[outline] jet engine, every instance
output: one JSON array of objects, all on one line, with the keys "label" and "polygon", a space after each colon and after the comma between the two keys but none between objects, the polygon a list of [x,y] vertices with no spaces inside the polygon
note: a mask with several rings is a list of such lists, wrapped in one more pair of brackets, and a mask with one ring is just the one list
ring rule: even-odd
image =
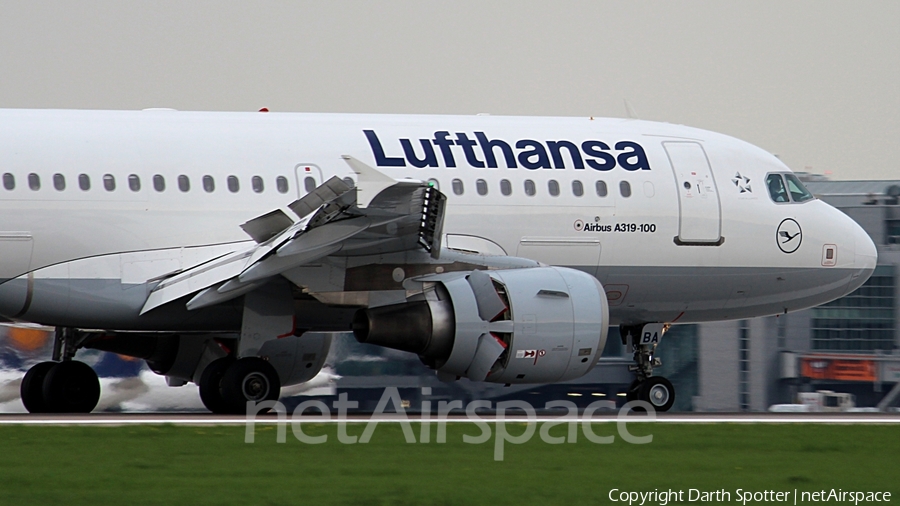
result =
[{"label": "jet engine", "polygon": [[580,271],[558,267],[535,267],[508,270],[454,272],[415,278],[422,284],[423,292],[405,303],[359,310],[354,316],[353,331],[357,341],[419,354],[421,361],[447,379],[466,377],[472,380],[500,383],[547,383],[573,379],[584,375],[594,367],[606,342],[608,327],[608,303],[602,285],[593,277]]}]

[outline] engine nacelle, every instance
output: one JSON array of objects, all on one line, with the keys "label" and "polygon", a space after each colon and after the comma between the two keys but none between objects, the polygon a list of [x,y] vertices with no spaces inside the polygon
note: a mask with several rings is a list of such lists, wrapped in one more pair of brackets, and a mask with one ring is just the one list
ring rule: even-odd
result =
[{"label": "engine nacelle", "polygon": [[423,277],[416,280],[431,286],[420,299],[401,304],[360,310],[354,318],[353,329],[358,341],[416,353],[428,365],[446,376],[501,383],[545,383],[569,380],[582,376],[594,367],[606,342],[608,327],[608,303],[602,285],[593,277],[580,271],[558,267],[538,267],[506,270],[456,272]]}]

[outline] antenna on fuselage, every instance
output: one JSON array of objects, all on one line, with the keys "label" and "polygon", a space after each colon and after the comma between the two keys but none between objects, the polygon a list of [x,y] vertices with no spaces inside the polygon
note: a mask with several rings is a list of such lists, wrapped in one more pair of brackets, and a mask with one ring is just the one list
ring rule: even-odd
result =
[{"label": "antenna on fuselage", "polygon": [[639,119],[639,118],[633,107],[631,105],[629,101],[628,101],[627,98],[623,99],[625,108],[626,110],[627,117],[631,119]]}]

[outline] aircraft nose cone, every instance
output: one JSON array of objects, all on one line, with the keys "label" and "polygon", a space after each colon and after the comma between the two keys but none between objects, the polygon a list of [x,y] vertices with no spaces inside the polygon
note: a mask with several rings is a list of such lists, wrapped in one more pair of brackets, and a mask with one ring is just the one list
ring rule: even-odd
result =
[{"label": "aircraft nose cone", "polygon": [[851,291],[862,285],[871,275],[876,267],[878,254],[876,246],[867,232],[857,224],[854,231],[855,254],[854,267],[856,271],[849,287]]}]

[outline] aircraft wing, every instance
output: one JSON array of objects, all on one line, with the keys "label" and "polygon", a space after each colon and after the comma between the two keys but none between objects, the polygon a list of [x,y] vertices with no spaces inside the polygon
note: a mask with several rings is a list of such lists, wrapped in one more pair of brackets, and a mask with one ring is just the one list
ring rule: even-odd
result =
[{"label": "aircraft wing", "polygon": [[247,293],[266,283],[269,279],[291,269],[331,255],[366,255],[423,249],[438,258],[446,197],[428,183],[410,180],[397,181],[351,157],[343,156],[345,160],[358,175],[358,185],[353,188],[335,176],[306,195],[286,206],[297,218],[279,209],[250,220],[240,226],[256,243],[208,262],[165,278],[153,289],[142,309],[141,314],[190,294],[197,293],[187,304],[187,309],[197,309],[227,301]]}]

